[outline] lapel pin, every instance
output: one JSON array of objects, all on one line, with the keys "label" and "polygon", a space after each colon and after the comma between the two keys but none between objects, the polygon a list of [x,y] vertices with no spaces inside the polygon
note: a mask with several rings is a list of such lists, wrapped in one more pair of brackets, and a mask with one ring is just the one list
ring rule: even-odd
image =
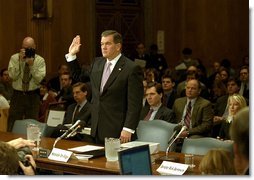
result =
[{"label": "lapel pin", "polygon": [[120,71],[123,69],[119,68],[119,72]]}]

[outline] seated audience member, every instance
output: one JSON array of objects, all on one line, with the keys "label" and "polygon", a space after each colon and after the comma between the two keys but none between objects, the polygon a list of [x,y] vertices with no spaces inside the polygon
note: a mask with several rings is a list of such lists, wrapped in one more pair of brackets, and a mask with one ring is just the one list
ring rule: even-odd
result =
[{"label": "seated audience member", "polygon": [[208,79],[208,83],[207,84],[209,89],[213,88],[211,87],[216,77],[216,76],[219,72],[220,67],[221,67],[219,62],[218,61],[214,61],[216,62],[213,62],[213,69],[211,74],[209,74]]},{"label": "seated audience member", "polygon": [[65,105],[67,107],[71,104],[75,102],[73,98],[72,89],[72,78],[70,74],[68,73],[64,73],[60,75],[61,86],[62,88],[59,93],[56,97],[56,100],[59,102],[66,102]]},{"label": "seated audience member", "polygon": [[[192,79],[196,79],[198,80],[199,78],[197,73],[193,70],[188,70],[187,73],[186,79],[187,80],[183,81],[177,85],[177,97],[184,97],[186,94],[186,85],[188,80]],[[208,91],[206,87],[203,83],[199,81],[201,86],[201,89],[200,96],[206,99],[209,99],[209,95]],[[193,67],[195,66],[190,66],[190,68]]]},{"label": "seated audience member", "polygon": [[210,91],[210,95],[209,99],[212,103],[216,103],[216,102],[218,98],[223,96],[227,94],[227,89],[224,83],[219,79],[215,80],[214,80]]},{"label": "seated audience member", "polygon": [[222,149],[211,149],[213,150],[209,150],[205,156],[202,159],[199,165],[199,169],[201,173],[202,172],[203,175],[236,175],[236,173],[233,161],[233,156],[229,151]]},{"label": "seated audience member", "polygon": [[247,66],[243,66],[240,68],[239,77],[239,78],[241,82],[240,91],[239,89],[239,94],[243,95],[248,101],[249,99],[249,67]]},{"label": "seated audience member", "polygon": [[228,107],[227,105],[228,101],[228,97],[234,94],[239,92],[240,82],[235,78],[229,78],[227,85],[227,94],[218,98],[214,106],[214,111],[213,124],[212,133],[212,137],[216,138],[219,134],[220,128],[221,128],[221,124],[228,115]]},{"label": "seated audience member", "polygon": [[49,91],[52,91],[56,93],[56,96],[60,91],[62,89],[60,76],[64,73],[68,73],[69,71],[68,66],[65,64],[61,64],[58,68],[58,75],[52,78],[48,81],[48,85],[47,85],[49,89]]},{"label": "seated audience member", "polygon": [[221,60],[220,65],[226,69],[227,69],[228,73],[228,77],[235,77],[235,73],[236,75],[235,71],[231,66],[231,61],[229,59],[225,58]]},{"label": "seated audience member", "polygon": [[184,48],[182,51],[182,60],[181,58],[179,65],[178,63],[176,67],[175,65],[176,74],[177,74],[176,78],[176,82],[177,84],[185,80],[186,78],[185,73],[187,69],[191,66],[198,66],[199,64],[200,63],[196,60],[192,58],[192,49],[188,48]]},{"label": "seated audience member", "polygon": [[149,121],[158,119],[173,123],[174,119],[173,120],[173,115],[172,110],[168,108],[162,104],[161,100],[163,96],[162,87],[160,83],[152,82],[150,83],[148,83],[145,95],[146,95],[147,101],[149,105],[142,108],[140,119],[143,120]]},{"label": "seated audience member", "polygon": [[172,107],[176,98],[176,91],[174,87],[175,87],[175,82],[171,75],[167,74],[164,74],[162,77],[162,87],[164,96],[163,97],[163,105],[164,105],[170,109],[172,109]]},{"label": "seated audience member", "polygon": [[13,92],[13,88],[11,82],[12,82],[10,77],[9,76],[8,70],[9,69],[5,68],[1,70],[0,75],[0,94],[1,94],[6,98],[8,102],[10,102]]},{"label": "seated audience member", "polygon": [[158,71],[159,75],[158,77],[159,81],[161,78],[162,73],[163,75],[164,70],[168,68],[168,65],[166,60],[163,54],[158,53],[158,46],[156,44],[152,44],[150,47],[150,52],[149,57],[150,55],[150,60],[146,67],[149,68],[154,68]]},{"label": "seated audience member", "polygon": [[234,115],[241,109],[247,106],[245,98],[239,94],[235,94],[230,96],[229,95],[228,102],[228,115],[227,117],[223,117],[226,119],[222,122],[221,127],[219,132],[219,136],[218,138],[225,140],[226,140],[230,139],[229,132],[229,128],[232,123]]},{"label": "seated audience member", "polygon": [[146,64],[147,65],[149,61],[149,56],[146,52],[146,50],[145,45],[141,42],[139,42],[136,46],[135,52],[132,56],[131,58],[134,62],[136,60],[134,59],[145,60]]},{"label": "seated audience member", "polygon": [[146,78],[147,83],[154,82],[159,82],[159,72],[154,68],[149,68],[145,70],[145,75],[144,75]]},{"label": "seated audience member", "polygon": [[51,103],[53,103],[57,102],[55,98],[52,94],[48,92],[48,88],[47,85],[46,80],[44,80],[41,82],[40,91],[40,97],[41,101],[39,112],[39,119],[37,119],[41,122],[46,122],[46,118],[45,120],[47,114],[46,114],[49,107],[50,102]]},{"label": "seated audience member", "polygon": [[237,174],[242,175],[249,175],[249,107],[244,107],[246,108],[241,109],[235,116],[230,128],[230,136],[234,143],[233,147],[234,151],[234,163]]},{"label": "seated audience member", "polygon": [[0,141],[0,154],[1,158],[0,163],[0,174],[5,175],[18,175],[19,171],[19,166],[22,170],[24,175],[35,175],[35,173],[34,169],[36,169],[36,165],[34,160],[32,156],[30,155],[26,155],[25,158],[29,161],[30,165],[31,166],[24,166],[20,161],[19,157],[16,150],[22,147],[27,146],[31,147],[31,148],[35,146],[34,142],[30,141],[31,140],[26,140],[22,138],[16,138],[18,139],[14,139],[8,142],[4,142]]},{"label": "seated audience member", "polygon": [[[89,101],[87,101],[87,85],[84,83],[79,82],[75,84],[74,84],[72,88],[73,90],[73,96],[76,102],[68,106],[64,119],[63,125],[58,125],[57,127],[52,134],[51,137],[58,137],[62,135],[64,133],[60,131],[63,130],[69,129],[64,125],[67,124],[71,124],[73,125],[77,120],[81,120],[82,122],[82,128],[85,127],[90,127],[91,125],[91,105]],[[82,140],[83,138],[83,136],[79,134],[72,139],[77,140]]]},{"label": "seated audience member", "polygon": [[192,138],[210,136],[211,134],[213,111],[211,102],[201,97],[200,98],[201,87],[200,82],[196,79],[192,79],[187,81],[186,88],[186,97],[177,98],[173,106],[173,110],[175,117],[176,122],[187,127],[187,130],[183,131],[179,136],[183,138],[188,137]]},{"label": "seated audience member", "polygon": [[228,69],[227,69],[223,67],[221,67],[219,71],[220,78],[222,82],[226,85],[227,85],[227,83],[230,77],[230,73],[229,73]]}]

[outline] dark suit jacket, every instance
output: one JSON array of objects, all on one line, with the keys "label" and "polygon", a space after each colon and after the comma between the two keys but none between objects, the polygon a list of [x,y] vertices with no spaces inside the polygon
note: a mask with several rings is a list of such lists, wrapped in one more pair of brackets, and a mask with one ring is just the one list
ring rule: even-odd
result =
[{"label": "dark suit jacket", "polygon": [[214,108],[214,112],[215,116],[221,116],[223,115],[226,108],[229,95],[226,95],[219,97],[216,102]]},{"label": "dark suit jacket", "polygon": [[87,100],[87,103],[85,104],[77,115],[77,116],[73,121],[73,123],[72,122],[73,113],[74,113],[76,105],[78,104],[76,103],[72,104],[67,108],[63,124],[68,124],[70,123],[74,124],[77,120],[80,120],[85,122],[85,126],[88,127],[92,126],[91,125],[91,105]]},{"label": "dark suit jacket", "polygon": [[[92,101],[91,99],[92,107],[91,132],[92,136],[98,139],[103,142],[105,137],[112,137],[119,138],[123,127],[129,128],[135,130],[138,124],[139,120],[140,112],[142,107],[143,91],[143,73],[140,67],[134,64],[134,62],[122,55],[119,59],[114,68],[110,76],[104,87],[102,94],[101,95],[100,90],[101,80],[106,59],[102,57],[96,58],[91,68],[90,74],[90,78],[92,90]],[[69,63],[73,76],[78,77],[78,73],[82,72],[76,60]],[[82,79],[82,74],[80,74],[79,79]],[[83,75],[87,76],[87,72]],[[136,138],[133,135],[132,138]]]},{"label": "dark suit jacket", "polygon": [[174,88],[173,90],[169,96],[166,101],[166,104],[165,105],[170,109],[172,109],[174,102],[177,97],[176,91]]},{"label": "dark suit jacket", "polygon": [[[154,120],[163,120],[169,122],[174,123],[173,115],[173,111],[172,110],[168,108],[163,105],[161,105],[156,114],[154,118]],[[144,119],[148,113],[150,109],[150,106],[144,106],[142,109],[140,117],[140,120],[144,120]]]},{"label": "dark suit jacket", "polygon": [[[189,129],[189,133],[190,137],[191,135],[210,136],[211,134],[211,130],[213,122],[213,113],[212,104],[207,100],[201,97],[198,97],[194,105],[192,112],[191,119],[192,127],[193,128]],[[187,97],[183,97],[175,100],[175,102],[173,106],[173,110],[177,123],[181,122],[185,106],[187,102]]]}]

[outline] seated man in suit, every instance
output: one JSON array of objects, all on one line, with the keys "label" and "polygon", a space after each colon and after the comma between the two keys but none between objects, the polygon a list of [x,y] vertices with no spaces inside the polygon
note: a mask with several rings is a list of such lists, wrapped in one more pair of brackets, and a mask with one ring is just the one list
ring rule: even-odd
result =
[{"label": "seated man in suit", "polygon": [[[90,118],[91,120],[91,105],[89,101],[87,101],[87,85],[84,83],[78,82],[72,86],[73,92],[73,96],[76,102],[68,106],[63,123],[63,125],[58,125],[55,129],[51,136],[52,137],[58,137],[65,133],[60,131],[69,129],[65,126],[68,124],[69,124],[73,125],[77,120],[81,120],[83,122],[81,123],[83,127],[90,127],[91,123]],[[80,134],[75,135],[72,139],[77,140],[83,140],[84,136]]]},{"label": "seated man in suit", "polygon": [[211,131],[213,120],[212,122],[213,116],[213,111],[211,102],[201,97],[200,98],[201,87],[200,82],[196,79],[192,79],[188,81],[187,80],[186,89],[186,97],[182,97],[175,100],[175,102],[173,106],[173,110],[177,123],[187,126],[187,130],[183,131],[180,136],[181,138],[189,137],[193,138],[209,136],[211,135]]},{"label": "seated man in suit", "polygon": [[148,101],[149,106],[144,106],[142,109],[140,119],[149,121],[151,120],[158,119],[173,123],[174,119],[173,120],[173,115],[172,110],[168,108],[164,105],[162,104],[161,100],[163,96],[162,87],[160,83],[153,82],[149,82],[147,86],[146,93],[147,103]]}]

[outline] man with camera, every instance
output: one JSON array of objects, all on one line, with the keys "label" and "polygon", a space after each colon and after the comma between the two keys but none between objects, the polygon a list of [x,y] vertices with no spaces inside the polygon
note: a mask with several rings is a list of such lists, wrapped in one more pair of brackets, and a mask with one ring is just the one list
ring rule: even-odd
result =
[{"label": "man with camera", "polygon": [[11,131],[15,120],[28,119],[38,119],[40,100],[39,91],[40,83],[46,74],[46,66],[44,58],[36,54],[36,45],[34,39],[30,37],[25,37],[22,43],[22,47],[19,52],[11,56],[8,67],[9,76],[13,79],[12,85],[14,90],[12,98],[11,97],[8,125],[8,131]]}]

